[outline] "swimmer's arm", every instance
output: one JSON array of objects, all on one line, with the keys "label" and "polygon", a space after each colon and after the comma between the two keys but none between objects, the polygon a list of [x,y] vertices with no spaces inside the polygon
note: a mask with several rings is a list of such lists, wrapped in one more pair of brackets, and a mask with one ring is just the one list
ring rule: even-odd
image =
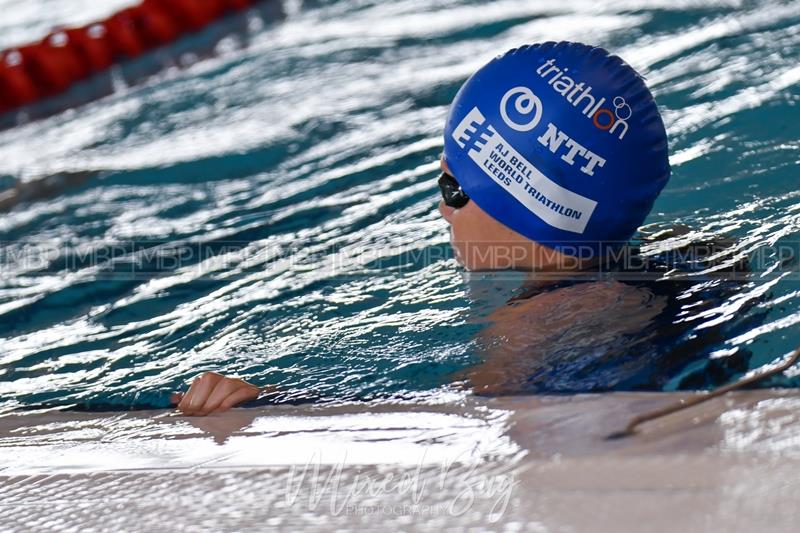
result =
[{"label": "swimmer's arm", "polygon": [[262,391],[258,386],[238,378],[227,377],[214,372],[205,372],[194,379],[187,393],[174,393],[171,400],[173,404],[177,404],[177,409],[187,415],[194,416],[205,416],[212,413],[225,411],[243,402],[256,399]]},{"label": "swimmer's arm", "polygon": [[615,281],[580,284],[551,291],[499,308],[488,317],[489,325],[478,334],[481,362],[467,370],[464,374],[475,394],[505,394],[519,392],[524,387],[528,377],[539,366],[555,344],[562,342],[562,334],[582,325],[593,324],[594,328],[619,336],[639,331],[662,311],[666,303],[663,298],[653,298],[649,291]]},{"label": "swimmer's arm", "polygon": [[[476,339],[481,362],[468,369],[464,374],[473,392],[480,395],[485,394],[493,395],[516,392],[521,387],[531,364],[535,364],[542,343],[546,341],[544,333],[529,320],[536,314],[530,313],[530,305],[527,301],[519,304],[502,308],[491,314],[488,318],[489,323],[478,335]],[[526,331],[525,339],[521,340],[519,335]]]}]

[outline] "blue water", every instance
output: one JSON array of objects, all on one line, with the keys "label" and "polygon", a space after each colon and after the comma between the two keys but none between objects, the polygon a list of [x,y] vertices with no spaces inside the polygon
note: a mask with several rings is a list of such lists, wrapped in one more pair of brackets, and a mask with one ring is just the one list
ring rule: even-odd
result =
[{"label": "blue water", "polygon": [[[723,233],[738,239],[736,254],[749,257],[754,271],[741,284],[705,279],[675,287],[665,305],[644,286],[615,308],[597,288],[580,287],[600,302],[597,315],[540,343],[536,335],[555,326],[548,317],[570,317],[569,299],[555,300],[544,314],[526,313],[512,330],[521,336],[519,372],[525,376],[510,391],[707,388],[779,359],[800,344],[800,287],[796,253],[800,239],[800,2],[672,1],[569,2],[348,1],[287,2],[269,13],[254,11],[114,73],[112,94],[77,108],[0,131],[0,188],[42,192],[38,200],[13,202],[0,219],[0,410],[53,404],[98,407],[168,406],[169,393],[203,370],[214,370],[280,386],[278,401],[338,401],[352,399],[443,397],[459,387],[492,340],[484,318],[513,294],[521,276],[468,274],[458,269],[449,250],[447,225],[437,216],[435,175],[446,108],[465,77],[495,54],[527,42],[561,39],[598,43],[623,57],[645,76],[661,108],[668,131],[673,175],[647,222],[660,228],[680,224],[693,228],[692,239]],[[34,0],[25,8],[4,0],[1,47],[37,38],[61,15],[76,23],[99,18],[126,2],[70,8],[70,0]],[[608,329],[634,316],[646,317],[615,336]],[[800,377],[791,372],[771,385],[798,386]],[[195,44],[205,52],[186,55]]]}]

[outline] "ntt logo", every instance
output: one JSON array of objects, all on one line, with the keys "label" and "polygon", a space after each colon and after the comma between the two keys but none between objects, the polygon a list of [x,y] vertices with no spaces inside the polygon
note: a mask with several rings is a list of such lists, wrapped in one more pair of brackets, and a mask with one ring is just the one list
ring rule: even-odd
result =
[{"label": "ntt logo", "polygon": [[622,96],[616,96],[611,102],[613,109],[602,107],[606,100],[605,96],[598,99],[592,93],[593,87],[582,82],[577,82],[567,74],[568,68],[560,68],[555,63],[555,59],[551,58],[536,69],[536,73],[548,83],[559,94],[575,107],[583,106],[581,113],[591,120],[594,126],[617,136],[621,141],[629,129],[627,121],[631,116],[633,111]]},{"label": "ntt logo", "polygon": [[[505,124],[516,131],[527,132],[535,128],[541,120],[543,106],[541,101],[530,88],[523,86],[517,86],[507,91],[501,99],[499,112]],[[561,155],[560,159],[571,166],[580,161],[575,158],[584,158],[585,163],[580,167],[580,171],[590,176],[594,176],[594,172],[597,167],[601,167],[606,163],[606,159],[583,146],[552,122],[548,122],[546,131],[536,139],[553,153]],[[476,128],[485,121],[484,116],[475,108],[476,115],[481,119],[467,124],[456,139],[460,146],[464,149],[465,143],[476,136],[481,137],[485,143],[489,139],[482,135]],[[620,104],[617,110],[617,114],[611,116],[612,125],[619,122],[618,113],[624,106]],[[608,130],[613,126],[603,123],[599,123],[595,118],[595,124],[599,129]],[[497,131],[489,125],[491,135]],[[509,115],[513,110],[514,118]],[[598,111],[607,111],[603,109]]]}]

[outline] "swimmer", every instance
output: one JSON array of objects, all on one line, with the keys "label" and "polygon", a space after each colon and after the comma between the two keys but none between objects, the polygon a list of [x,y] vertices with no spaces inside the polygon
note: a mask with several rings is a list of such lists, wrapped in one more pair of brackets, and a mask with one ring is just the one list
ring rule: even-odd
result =
[{"label": "swimmer", "polygon": [[[543,289],[560,283],[553,275],[568,276],[601,271],[609,257],[619,258],[637,229],[641,226],[670,175],[666,132],[655,102],[642,77],[618,57],[601,48],[570,42],[550,42],[516,48],[489,61],[465,82],[451,104],[444,128],[444,148],[441,160],[439,211],[450,227],[451,244],[458,262],[468,271],[520,270],[530,273],[524,292],[491,315],[482,334],[482,362],[461,375],[479,393],[517,393],[538,374],[555,367],[547,349],[563,343],[565,335],[579,345],[589,331],[603,331],[609,349],[625,342],[627,334],[638,331],[666,308],[666,299],[649,290],[608,279],[565,285],[555,291]],[[243,380],[208,371],[194,379],[187,393],[175,393],[172,400],[185,415],[208,415],[257,398],[263,389]],[[575,367],[575,358],[562,352],[560,362]],[[631,366],[640,371],[646,359]],[[581,373],[592,366],[580,363]]]}]

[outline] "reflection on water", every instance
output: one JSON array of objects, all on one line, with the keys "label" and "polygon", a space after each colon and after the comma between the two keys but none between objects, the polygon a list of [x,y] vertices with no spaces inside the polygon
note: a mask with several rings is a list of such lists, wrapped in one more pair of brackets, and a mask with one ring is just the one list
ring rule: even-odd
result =
[{"label": "reflection on water", "polygon": [[[521,1],[347,2],[285,3],[285,18],[276,22],[248,13],[245,35],[185,69],[171,69],[83,107],[0,132],[0,187],[21,191],[43,176],[88,176],[44,200],[10,204],[0,220],[2,283],[0,290],[0,409],[56,403],[93,407],[168,406],[169,393],[203,370],[214,370],[280,386],[279,402],[435,397],[481,356],[481,297],[503,304],[520,280],[507,274],[502,282],[458,272],[447,246],[447,229],[435,210],[435,174],[446,107],[467,75],[496,53],[525,42],[565,38],[597,43],[619,53],[646,76],[664,113],[671,144],[673,176],[647,222],[693,227],[693,239],[722,233],[736,237],[735,253],[750,257],[754,273],[730,291],[703,279],[675,289],[668,304],[654,293],[625,290],[563,338],[547,340],[560,366],[524,368],[534,390],[570,390],[583,387],[654,388],[706,387],[776,359],[798,345],[798,237],[800,233],[800,195],[797,190],[800,2],[676,1],[573,2],[556,6]],[[17,42],[35,39],[50,21],[47,8],[1,22]],[[642,347],[645,355],[682,353],[686,356],[637,359],[623,355],[611,368],[585,355],[596,346]],[[644,322],[662,325],[665,316],[678,328],[656,344]],[[570,321],[569,307],[546,307],[549,319]],[[87,2],[86,18],[98,18],[104,8]],[[49,6],[56,0],[37,0],[30,5]],[[797,385],[791,376],[775,384]]]}]

